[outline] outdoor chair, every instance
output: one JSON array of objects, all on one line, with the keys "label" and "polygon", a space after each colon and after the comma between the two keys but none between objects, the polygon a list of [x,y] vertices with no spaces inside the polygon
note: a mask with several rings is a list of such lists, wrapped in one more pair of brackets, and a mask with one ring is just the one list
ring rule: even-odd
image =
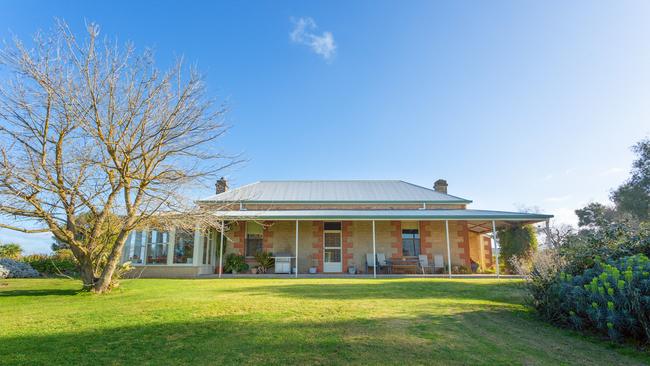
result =
[{"label": "outdoor chair", "polygon": [[419,260],[419,265],[421,269],[423,274],[426,274],[426,270],[430,268],[432,275],[435,271],[435,266],[430,264],[429,265],[428,256],[426,255],[420,255],[418,256]]},{"label": "outdoor chair", "polygon": [[384,253],[377,253],[377,259],[378,269],[384,268],[388,268],[387,269],[389,273],[392,272],[389,264],[387,261]]},{"label": "outdoor chair", "polygon": [[434,271],[438,269],[439,268],[443,270],[444,273],[444,262],[443,255],[437,254],[438,255],[434,255],[434,260],[433,269]]},{"label": "outdoor chair", "polygon": [[366,267],[365,265],[366,273],[365,271],[366,274],[370,273],[368,268],[372,268],[376,266],[377,264],[376,258],[374,257],[372,253],[367,253],[366,256]]}]

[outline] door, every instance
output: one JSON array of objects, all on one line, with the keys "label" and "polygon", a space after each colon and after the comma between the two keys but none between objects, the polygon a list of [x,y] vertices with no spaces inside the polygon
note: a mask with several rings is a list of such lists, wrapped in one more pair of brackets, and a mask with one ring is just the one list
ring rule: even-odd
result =
[{"label": "door", "polygon": [[323,272],[334,272],[339,273],[343,271],[342,264],[342,240],[340,227],[340,223],[324,223],[324,259]]}]

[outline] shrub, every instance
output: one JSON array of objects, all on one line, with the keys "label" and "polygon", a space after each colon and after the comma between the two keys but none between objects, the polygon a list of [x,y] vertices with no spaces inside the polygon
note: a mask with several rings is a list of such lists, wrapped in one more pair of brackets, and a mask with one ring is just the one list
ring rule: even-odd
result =
[{"label": "shrub", "polygon": [[262,252],[257,252],[255,255],[255,259],[258,264],[257,268],[259,273],[265,273],[271,268],[274,266],[274,258],[273,258],[271,253],[260,251]]},{"label": "shrub", "polygon": [[236,273],[240,273],[248,270],[249,266],[245,262],[245,257],[234,253],[230,253],[226,258],[226,261],[224,267],[224,271],[229,272]]},{"label": "shrub", "polygon": [[513,268],[511,258],[515,257],[519,258],[519,261],[529,261],[532,256],[537,250],[537,239],[535,231],[532,225],[525,225],[521,226],[515,226],[508,228],[499,230],[498,235],[500,250],[500,259],[506,270],[511,273],[515,271],[515,268]]},{"label": "shrub", "polygon": [[577,329],[590,329],[601,333],[614,340],[629,338],[646,342],[650,341],[650,259],[644,255],[640,254],[603,262],[597,259],[593,267],[578,275],[572,275],[565,272],[556,273],[549,271],[546,276],[534,274],[532,283],[539,282],[541,291],[533,293],[535,300],[535,305],[542,315],[557,323]]},{"label": "shrub", "polygon": [[22,249],[19,244],[10,243],[8,244],[0,244],[0,258],[7,258],[16,260],[20,258],[23,250]]},{"label": "shrub", "polygon": [[0,278],[27,278],[38,277],[39,273],[30,266],[29,264],[17,261],[7,258],[0,258]]},{"label": "shrub", "polygon": [[47,275],[54,275],[77,276],[79,271],[77,262],[66,254],[58,252],[52,255],[40,254],[27,255],[20,260],[26,263],[41,273]]}]

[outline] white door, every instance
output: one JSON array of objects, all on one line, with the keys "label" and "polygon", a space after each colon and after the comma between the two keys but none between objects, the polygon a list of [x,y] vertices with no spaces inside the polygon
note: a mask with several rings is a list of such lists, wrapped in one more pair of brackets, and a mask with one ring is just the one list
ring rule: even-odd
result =
[{"label": "white door", "polygon": [[341,230],[325,230],[324,233],[324,262],[323,271],[327,273],[328,272],[335,272],[337,273],[342,272],[342,263],[341,254],[342,250],[341,243]]}]

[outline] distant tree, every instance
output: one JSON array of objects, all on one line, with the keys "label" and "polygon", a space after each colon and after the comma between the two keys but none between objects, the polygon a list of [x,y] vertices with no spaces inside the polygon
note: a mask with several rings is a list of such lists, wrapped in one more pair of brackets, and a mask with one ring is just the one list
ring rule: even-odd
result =
[{"label": "distant tree", "polygon": [[632,149],[637,154],[637,158],[633,163],[633,167],[630,179],[614,191],[611,196],[612,200],[615,204],[618,211],[629,214],[638,221],[645,222],[650,220],[650,139],[644,139],[636,144]]},{"label": "distant tree", "polygon": [[531,225],[517,225],[509,228],[501,229],[497,232],[500,250],[500,255],[509,270],[514,270],[511,259],[516,256],[520,262],[529,260],[537,249],[538,243],[535,228]]},{"label": "distant tree", "polygon": [[10,243],[6,244],[0,244],[0,258],[3,258],[18,259],[21,257],[23,250],[20,246],[20,245],[13,243]]},{"label": "distant tree", "polygon": [[617,213],[616,207],[610,206],[595,202],[593,202],[580,209],[575,210],[575,213],[578,217],[578,226],[589,229],[597,229],[606,227],[615,222],[621,217],[618,211]]},{"label": "distant tree", "polygon": [[[223,156],[214,141],[226,131],[222,121],[225,110],[206,95],[205,85],[196,70],[184,68],[179,60],[169,71],[161,72],[156,68],[150,50],[137,55],[130,44],[122,47],[107,40],[99,42],[99,27],[94,24],[87,25],[87,37],[79,41],[64,22],[58,22],[54,32],[48,35],[38,34],[28,47],[18,40],[0,52],[0,64],[5,80],[0,81],[0,213],[6,217],[1,227],[24,232],[51,232],[58,241],[67,244],[79,263],[81,278],[86,289],[101,293],[111,288],[123,248],[130,231],[162,213],[186,213],[190,206],[181,194],[189,185],[212,183],[220,169],[235,162],[230,158]],[[30,220],[42,224],[38,229],[25,228],[17,218]],[[203,215],[201,220],[211,220],[213,215]],[[203,224],[192,217],[192,225]]]}]

